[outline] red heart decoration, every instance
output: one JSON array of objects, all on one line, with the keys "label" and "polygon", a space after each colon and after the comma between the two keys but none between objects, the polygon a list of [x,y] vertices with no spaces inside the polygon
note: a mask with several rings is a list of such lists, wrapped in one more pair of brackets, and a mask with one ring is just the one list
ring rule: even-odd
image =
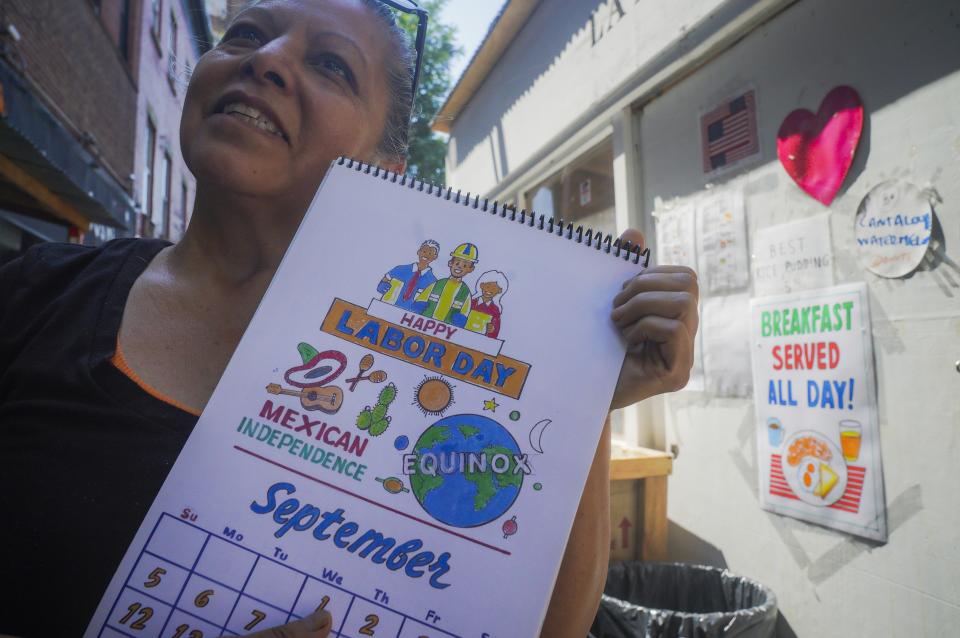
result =
[{"label": "red heart decoration", "polygon": [[790,113],[783,121],[777,135],[777,152],[780,161],[793,180],[806,192],[825,205],[829,205],[839,191],[852,163],[863,127],[864,111],[860,97],[852,87],[838,86],[829,92],[822,102],[816,115],[805,109],[798,109]]}]

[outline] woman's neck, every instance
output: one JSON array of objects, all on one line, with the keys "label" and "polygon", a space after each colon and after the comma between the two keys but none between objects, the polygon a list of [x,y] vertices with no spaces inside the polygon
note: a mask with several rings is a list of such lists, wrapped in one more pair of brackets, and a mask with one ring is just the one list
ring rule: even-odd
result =
[{"label": "woman's neck", "polygon": [[180,242],[169,250],[167,263],[173,274],[205,288],[213,287],[226,292],[245,290],[263,293],[272,278],[302,218],[303,211],[294,206],[280,206],[274,201],[269,204],[262,199],[231,195],[208,194],[198,189],[193,215],[186,232]]}]

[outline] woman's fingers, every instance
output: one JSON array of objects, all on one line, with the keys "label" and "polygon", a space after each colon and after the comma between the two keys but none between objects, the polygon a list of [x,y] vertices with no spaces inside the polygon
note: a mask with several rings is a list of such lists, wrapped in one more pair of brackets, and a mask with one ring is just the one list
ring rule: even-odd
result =
[{"label": "woman's fingers", "polygon": [[634,322],[646,316],[655,315],[682,320],[685,324],[691,336],[696,334],[699,319],[697,310],[699,291],[696,274],[690,269],[682,266],[658,266],[649,269],[627,281],[622,291],[615,296],[611,316],[615,324],[622,330]]},{"label": "woman's fingers", "polygon": [[638,245],[641,251],[646,248],[645,241],[645,237],[642,232],[637,229],[629,228],[622,233],[620,237],[621,245],[625,242],[629,241],[633,245]]},{"label": "woman's fingers", "polygon": [[648,349],[655,345],[659,361],[655,360],[650,362],[662,366],[661,378],[667,391],[682,388],[686,383],[693,364],[693,338],[683,321],[657,316],[646,316],[624,330],[623,333],[632,351],[638,346]]},{"label": "woman's fingers", "polygon": [[615,297],[613,303],[615,309],[640,292],[661,291],[686,291],[698,296],[699,292],[696,274],[691,269],[680,266],[654,266],[625,282],[622,289]]},{"label": "woman's fingers", "polygon": [[319,609],[305,618],[280,626],[249,634],[248,638],[327,638],[332,628],[332,617],[330,613]]},{"label": "woman's fingers", "polygon": [[675,319],[653,315],[649,315],[638,320],[621,331],[629,346],[649,341],[659,344],[666,345],[678,340],[683,340],[689,333],[682,321]]},{"label": "woman's fingers", "polygon": [[[693,338],[698,328],[699,320],[698,312],[699,288],[695,271],[683,266],[652,266],[625,282],[622,290],[614,297],[611,318],[627,342],[628,352],[611,406],[621,407],[660,393],[678,390],[686,386],[693,363],[694,351]],[[630,241],[645,249],[644,238],[639,231],[630,230],[621,237],[621,241]]]},{"label": "woman's fingers", "polygon": [[641,318],[651,315],[680,320],[684,322],[691,333],[695,333],[698,325],[697,302],[695,295],[688,291],[655,291],[639,293],[614,309],[611,316],[617,328],[624,329]]}]

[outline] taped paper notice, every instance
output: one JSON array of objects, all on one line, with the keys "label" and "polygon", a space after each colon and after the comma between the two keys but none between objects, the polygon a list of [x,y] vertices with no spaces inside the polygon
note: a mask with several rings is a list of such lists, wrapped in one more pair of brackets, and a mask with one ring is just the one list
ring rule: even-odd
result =
[{"label": "taped paper notice", "polygon": [[742,191],[727,191],[709,195],[698,207],[696,235],[699,268],[698,273],[703,291],[710,295],[741,290],[747,287],[749,280],[749,269],[745,223],[745,211]]},{"label": "taped paper notice", "polygon": [[749,397],[752,388],[749,340],[750,299],[747,293],[706,298],[702,303],[703,363],[707,392],[718,397]]},{"label": "taped paper notice", "polygon": [[659,211],[655,214],[656,218],[657,263],[663,265],[681,265],[696,268],[697,262],[695,235],[695,207],[691,204],[687,204],[672,210]]},{"label": "taped paper notice", "polygon": [[[661,265],[683,265],[697,270],[696,235],[696,207],[692,202],[667,210],[661,209],[661,203],[658,199],[658,209],[654,214],[656,221],[656,235],[657,263]],[[702,331],[699,331],[695,338],[694,364],[685,391],[702,391],[706,388],[703,362],[703,344]]]},{"label": "taped paper notice", "polygon": [[933,213],[928,195],[912,184],[896,181],[887,181],[873,188],[862,201],[856,217],[855,231],[861,265],[882,277],[893,278],[906,276],[920,264],[927,250],[931,237]]},{"label": "taped paper notice", "polygon": [[752,261],[754,280],[754,294],[758,297],[832,286],[834,282],[833,273],[833,255],[830,237],[829,214],[826,213],[758,230],[754,236],[752,244]]}]

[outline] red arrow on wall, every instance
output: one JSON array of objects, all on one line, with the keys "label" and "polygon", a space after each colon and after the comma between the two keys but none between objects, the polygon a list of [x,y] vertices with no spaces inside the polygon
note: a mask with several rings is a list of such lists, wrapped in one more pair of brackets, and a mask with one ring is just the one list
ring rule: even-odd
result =
[{"label": "red arrow on wall", "polygon": [[631,522],[625,517],[624,517],[618,526],[621,530],[621,540],[622,548],[626,549],[629,548],[629,530],[632,526]]}]

